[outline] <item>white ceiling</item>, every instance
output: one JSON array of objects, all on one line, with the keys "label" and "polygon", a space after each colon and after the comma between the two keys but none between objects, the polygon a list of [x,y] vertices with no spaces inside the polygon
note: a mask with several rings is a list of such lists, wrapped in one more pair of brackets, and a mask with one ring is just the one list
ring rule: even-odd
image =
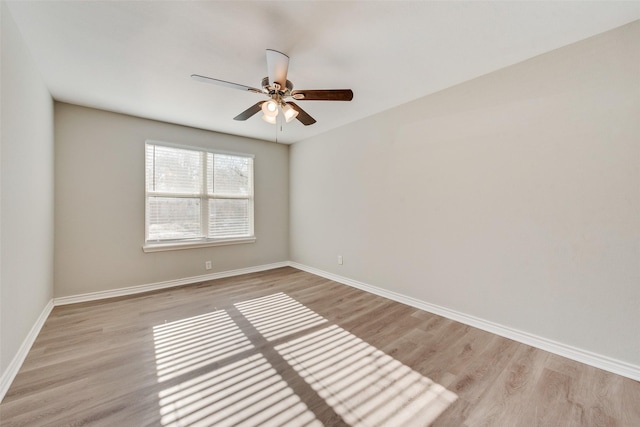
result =
[{"label": "white ceiling", "polygon": [[[298,141],[526,59],[639,19],[640,2],[595,2],[350,2],[283,2],[206,1],[200,2],[136,1],[6,1],[53,97],[57,100],[189,126],[272,141],[287,143]],[[307,128],[296,120],[280,128],[263,122],[258,114],[243,123],[231,118],[263,98],[259,95],[192,81],[189,76],[195,73],[259,88],[266,71],[265,48],[276,49],[290,55],[289,78],[297,89],[351,88],[355,94],[352,102],[299,101],[299,105],[319,122]]]}]

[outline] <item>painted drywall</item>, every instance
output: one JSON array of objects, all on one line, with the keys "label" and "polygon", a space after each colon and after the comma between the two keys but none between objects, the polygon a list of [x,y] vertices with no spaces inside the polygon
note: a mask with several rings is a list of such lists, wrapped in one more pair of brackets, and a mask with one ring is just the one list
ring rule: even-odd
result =
[{"label": "painted drywall", "polygon": [[52,298],[53,282],[54,195],[53,191],[54,163],[53,122],[53,101],[5,4],[1,1],[1,93],[0,191],[0,374],[4,374],[39,317]]},{"label": "painted drywall", "polygon": [[[537,57],[293,145],[290,151],[290,252],[292,261],[535,335],[640,366],[640,193],[640,21]],[[337,265],[337,255],[343,255],[344,265]]]},{"label": "painted drywall", "polygon": [[[62,103],[55,103],[55,189],[56,199],[55,222],[55,297],[62,297],[155,283],[288,260],[288,146],[191,128]],[[149,253],[143,253],[145,208],[144,189],[144,146],[147,139],[200,147],[254,154],[255,208],[255,243]],[[212,260],[212,270],[205,270],[205,263]]]}]

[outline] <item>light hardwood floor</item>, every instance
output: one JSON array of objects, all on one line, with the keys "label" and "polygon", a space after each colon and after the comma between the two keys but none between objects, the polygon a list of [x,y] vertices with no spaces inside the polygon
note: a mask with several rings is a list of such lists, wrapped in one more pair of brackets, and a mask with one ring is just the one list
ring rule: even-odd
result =
[{"label": "light hardwood floor", "polygon": [[55,307],[0,407],[1,426],[210,426],[229,425],[424,426],[640,426],[640,383],[582,364],[292,268],[279,269],[122,298]]}]

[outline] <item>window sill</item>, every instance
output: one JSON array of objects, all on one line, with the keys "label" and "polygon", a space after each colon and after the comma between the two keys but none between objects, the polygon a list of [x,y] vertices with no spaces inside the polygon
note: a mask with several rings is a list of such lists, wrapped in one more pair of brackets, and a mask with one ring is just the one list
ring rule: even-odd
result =
[{"label": "window sill", "polygon": [[197,248],[219,246],[239,244],[250,243],[254,243],[257,239],[254,237],[247,237],[245,238],[230,239],[211,241],[183,242],[159,243],[144,244],[142,248],[145,253],[179,250],[192,249]]}]

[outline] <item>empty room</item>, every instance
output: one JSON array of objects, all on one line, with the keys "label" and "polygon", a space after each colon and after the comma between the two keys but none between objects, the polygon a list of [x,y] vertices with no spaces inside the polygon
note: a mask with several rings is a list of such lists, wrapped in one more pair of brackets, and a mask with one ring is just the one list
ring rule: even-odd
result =
[{"label": "empty room", "polygon": [[1,35],[0,212],[0,426],[164,426],[464,426],[640,426],[640,1],[67,1],[0,0]]}]

